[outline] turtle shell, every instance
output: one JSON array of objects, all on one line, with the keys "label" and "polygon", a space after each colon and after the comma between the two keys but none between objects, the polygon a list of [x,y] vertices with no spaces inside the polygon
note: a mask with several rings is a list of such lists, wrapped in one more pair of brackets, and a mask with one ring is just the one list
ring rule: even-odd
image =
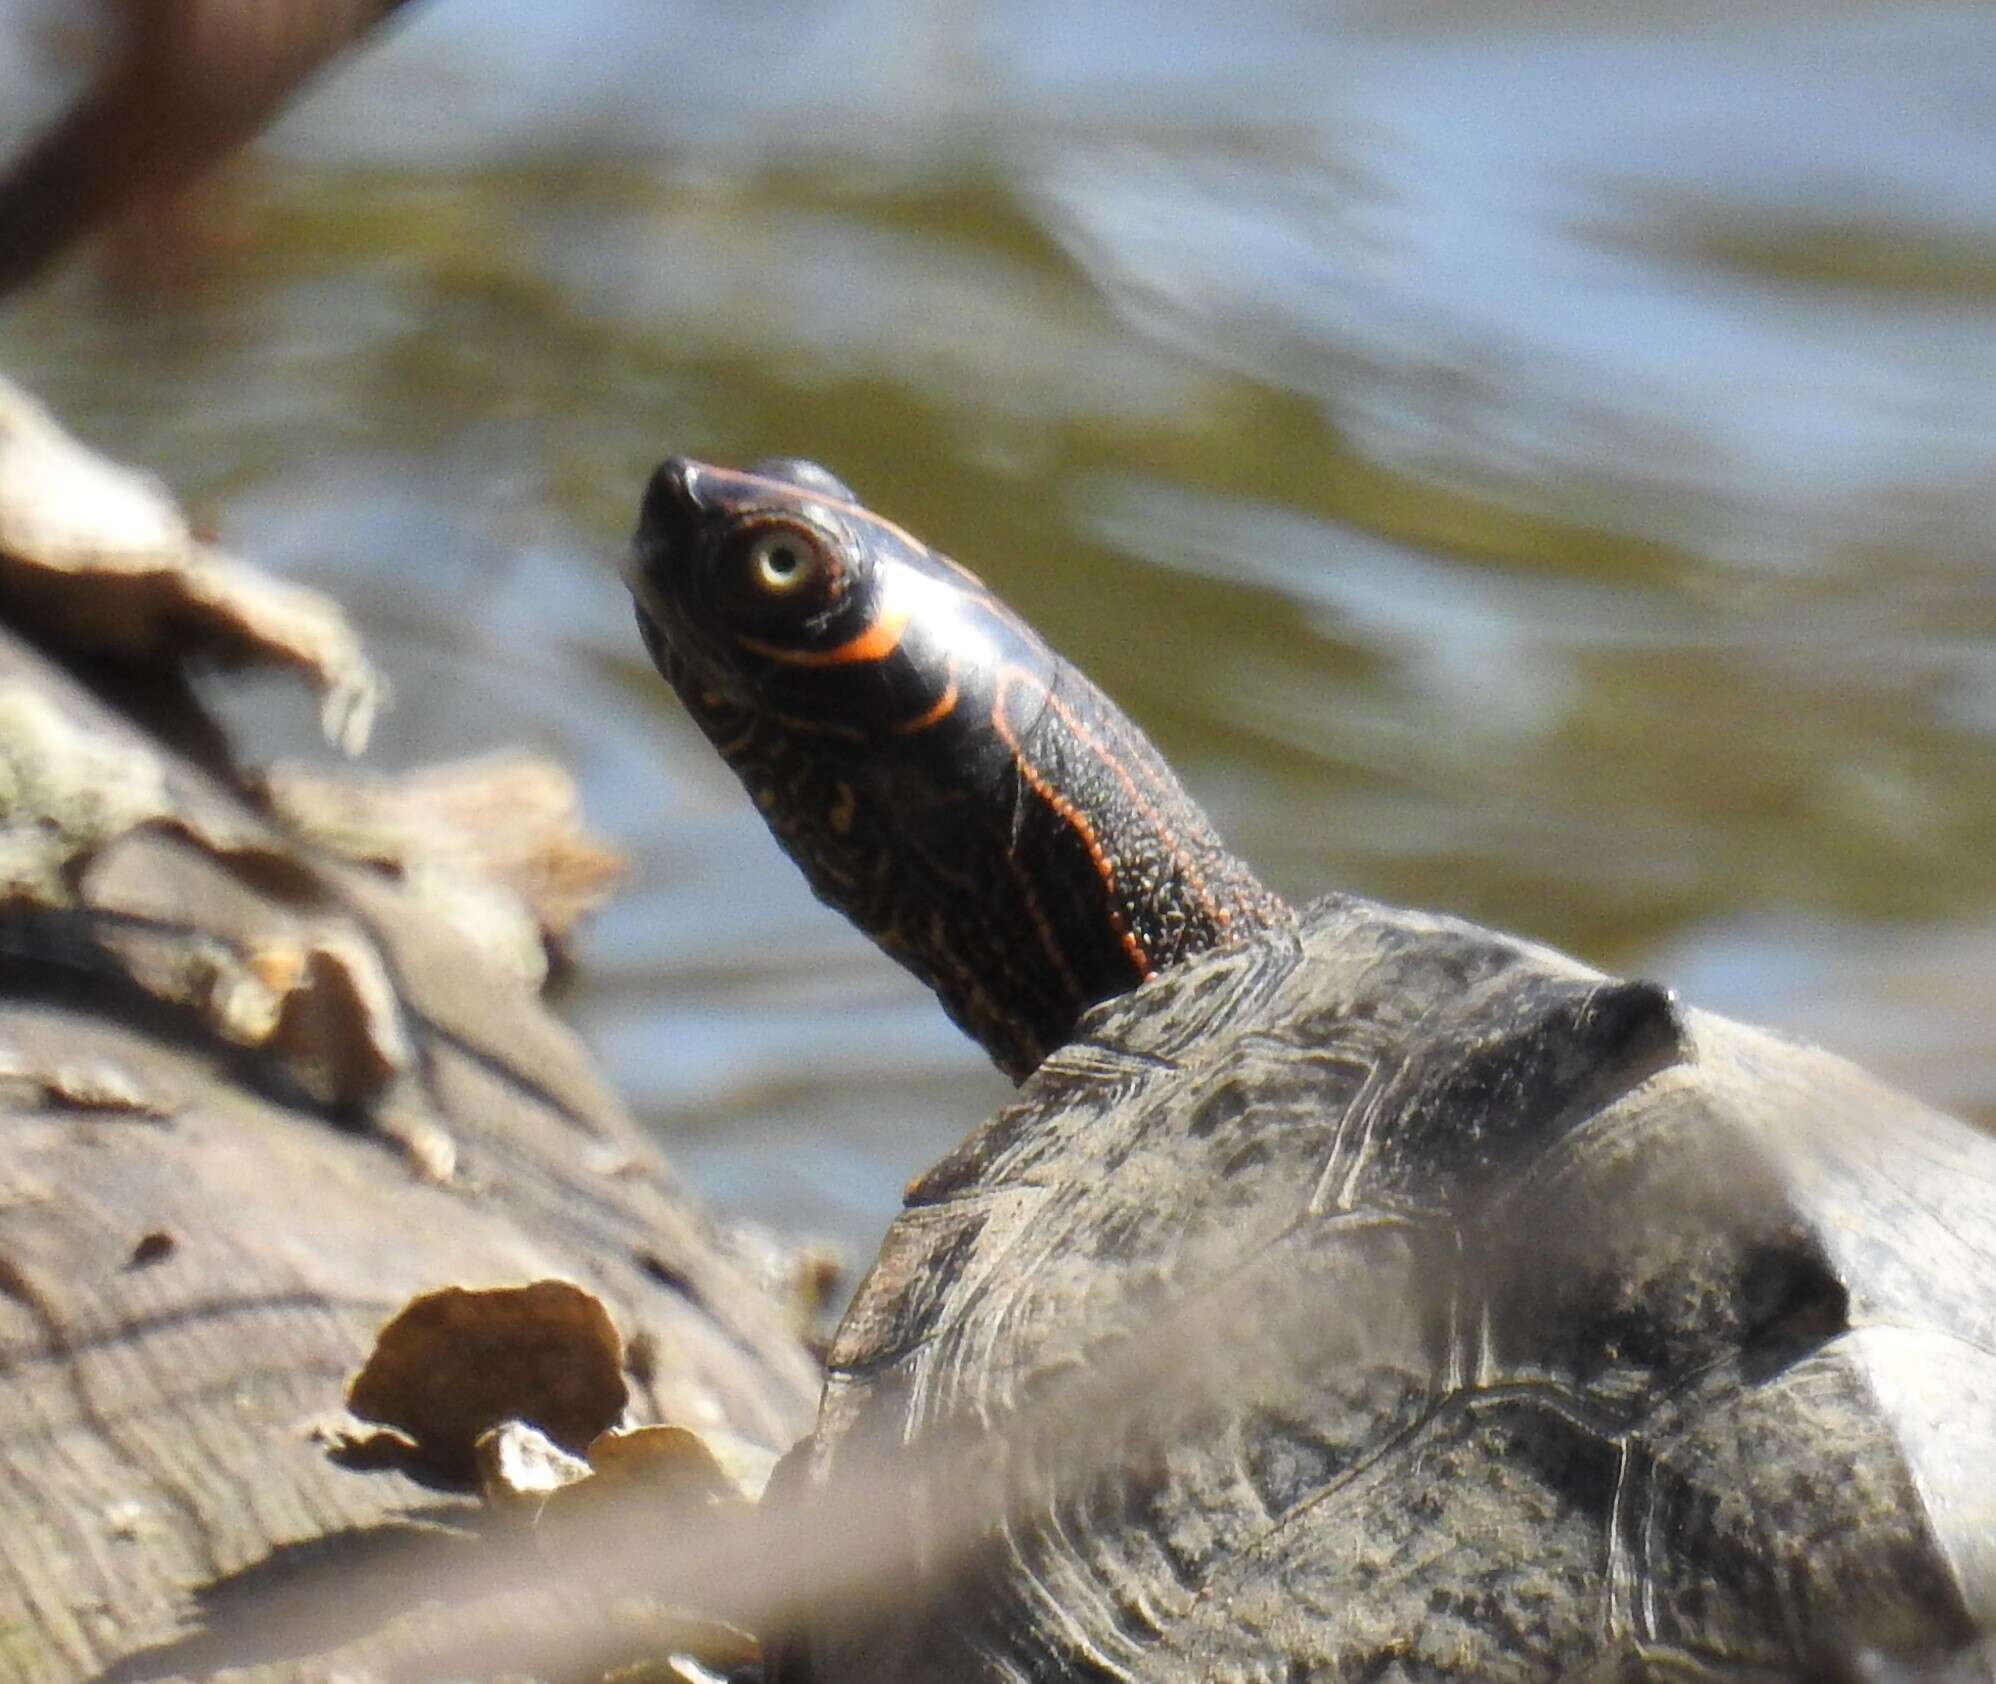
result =
[{"label": "turtle shell", "polygon": [[819,1424],[780,1482],[821,1529],[850,1531],[856,1590],[815,1607],[791,1664],[816,1680],[1779,1677],[1860,1654],[1934,1655],[1996,1625],[1996,1142],[1891,1091],[1832,1055],[1677,1005],[1668,994],[1463,923],[1337,897],[1310,908],[1297,929],[1188,963],[1093,1013],[1007,1109],[915,1184],[836,1340]]}]

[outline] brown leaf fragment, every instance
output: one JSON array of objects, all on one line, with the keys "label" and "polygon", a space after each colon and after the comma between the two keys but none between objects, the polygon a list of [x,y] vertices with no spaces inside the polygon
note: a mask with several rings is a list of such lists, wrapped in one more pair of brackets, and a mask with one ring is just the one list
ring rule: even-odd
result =
[{"label": "brown leaf fragment", "polygon": [[277,995],[276,1020],[267,1043],[313,1096],[329,1106],[350,1106],[371,1100],[410,1067],[414,1057],[391,980],[376,948],[356,931],[335,928],[319,931],[299,948],[282,943],[251,956],[248,969],[260,982],[281,976],[289,982]]},{"label": "brown leaf fragment", "polygon": [[758,1500],[778,1458],[776,1453],[722,1427],[708,1426],[700,1429],[655,1425],[626,1430],[611,1429],[591,1444],[586,1456],[598,1476],[615,1481],[648,1483],[673,1500],[697,1498],[720,1501]]},{"label": "brown leaf fragment", "polygon": [[620,1416],[627,1400],[620,1339],[601,1301],[565,1280],[542,1280],[525,1286],[481,1289],[450,1287],[413,1299],[382,1331],[365,1366],[349,1387],[347,1405],[354,1415],[402,1430],[413,1440],[421,1457],[439,1474],[470,1486],[479,1475],[475,1444],[481,1434],[511,1419],[531,1423],[562,1449],[579,1453]]},{"label": "brown leaf fragment", "polygon": [[226,664],[284,665],[304,673],[321,691],[321,730],[350,754],[363,747],[385,690],[339,607],[321,594],[271,578],[198,539],[165,489],[151,478],[113,464],[70,438],[48,412],[23,390],[0,379],[0,604],[14,621],[60,647],[176,666],[192,655]]},{"label": "brown leaf fragment", "polygon": [[699,1433],[682,1427],[654,1425],[628,1430],[609,1430],[597,1436],[588,1447],[585,1456],[594,1475],[610,1484],[647,1485],[667,1501],[731,1498],[741,1495]]}]

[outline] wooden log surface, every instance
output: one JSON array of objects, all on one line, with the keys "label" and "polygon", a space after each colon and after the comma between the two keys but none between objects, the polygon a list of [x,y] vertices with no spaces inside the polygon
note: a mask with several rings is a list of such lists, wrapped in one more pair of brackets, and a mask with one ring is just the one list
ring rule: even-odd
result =
[{"label": "wooden log surface", "polygon": [[[634,1417],[727,1432],[780,1451],[807,1426],[818,1382],[795,1316],[756,1255],[699,1207],[637,1131],[577,1040],[546,1008],[512,925],[497,936],[466,908],[506,902],[508,884],[437,898],[436,875],[334,844],[231,759],[177,674],[183,650],[258,659],[257,641],[200,605],[220,563],[171,520],[105,534],[92,519],[121,507],[108,482],[49,469],[45,416],[0,386],[0,1540],[0,1680],[32,1684],[259,1669],[275,1677],[364,1674],[369,1639],[424,1596],[424,1560],[457,1544],[432,1526],[465,1506],[397,1472],[357,1472],[329,1458],[324,1427],[377,1330],[413,1293],[564,1277],[599,1295],[625,1337]],[[355,650],[336,637],[323,683],[351,727]],[[22,506],[54,489],[72,501],[59,520]],[[528,853],[574,862],[571,838]],[[271,1641],[273,1598],[291,1608]]]}]

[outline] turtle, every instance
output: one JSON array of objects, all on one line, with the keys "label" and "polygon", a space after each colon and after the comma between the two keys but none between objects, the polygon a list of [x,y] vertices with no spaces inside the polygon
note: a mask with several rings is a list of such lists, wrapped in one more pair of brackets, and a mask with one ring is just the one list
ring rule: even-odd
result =
[{"label": "turtle", "polygon": [[647,485],[627,573],[647,649],[815,890],[915,975],[1021,1087],[1016,1100],[917,1178],[830,1345],[816,1428],[783,1464],[768,1501],[852,1552],[850,1594],[817,1597],[777,1637],[776,1676],[822,1684],[916,1680],[1774,1679],[1938,1663],[1996,1629],[1996,1142],[1822,1051],[1468,921],[1337,893],[1293,909],[1234,855],[1143,733],[968,570],[868,508],[829,470],[791,457],[736,470],[673,457]]}]

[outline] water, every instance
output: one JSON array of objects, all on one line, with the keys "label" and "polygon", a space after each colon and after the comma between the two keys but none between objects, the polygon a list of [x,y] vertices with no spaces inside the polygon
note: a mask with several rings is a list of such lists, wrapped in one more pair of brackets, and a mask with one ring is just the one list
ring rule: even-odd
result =
[{"label": "water", "polygon": [[[1680,985],[1691,998],[1821,1037],[1934,1098],[1996,1120],[1996,9],[1895,4],[1562,6],[1156,8],[1120,5],[434,3],[322,84],[269,141],[243,190],[252,240],[204,290],[132,297],[76,265],[0,314],[0,360],[103,448],[155,469],[230,543],[351,603],[402,696],[376,744],[385,765],[526,742],[577,770],[592,820],[631,853],[631,887],[590,930],[566,1006],[680,1162],[724,1204],[870,1252],[904,1182],[1003,1097],[1004,1085],[913,986],[814,904],[642,659],[614,567],[657,456],[816,455],[880,508],[975,565],[1140,717],[1275,886],[1299,897],[1333,885],[1466,913]],[[0,6],[0,125],[18,134],[58,100],[74,44],[59,6]],[[226,703],[262,743],[297,750],[312,710],[259,685]]]}]

